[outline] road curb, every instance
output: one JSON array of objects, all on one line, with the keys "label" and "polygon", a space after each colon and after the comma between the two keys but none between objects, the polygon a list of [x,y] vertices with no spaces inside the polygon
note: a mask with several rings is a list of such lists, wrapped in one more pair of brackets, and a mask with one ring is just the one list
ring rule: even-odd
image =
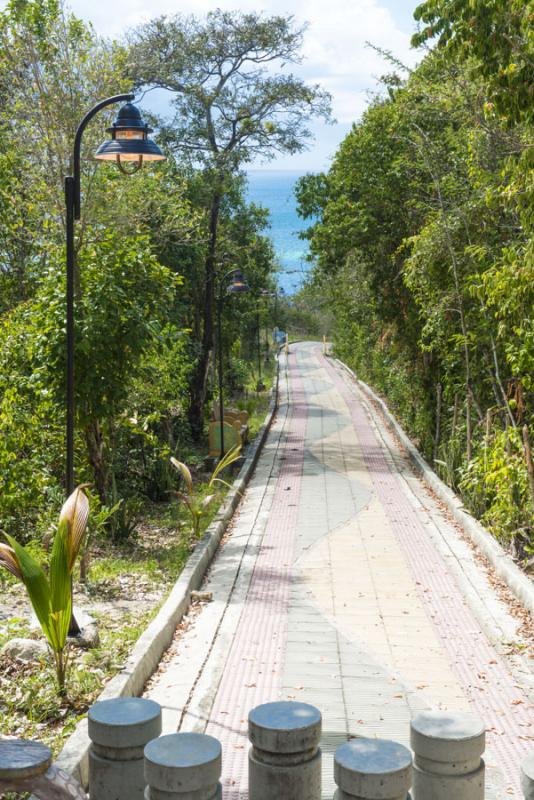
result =
[{"label": "road curb", "polygon": [[[195,548],[161,609],[137,641],[123,669],[108,682],[97,700],[102,701],[110,698],[136,696],[141,693],[146,682],[158,665],[162,654],[171,644],[176,628],[185,614],[190,604],[191,593],[199,587],[254,470],[277,409],[279,397],[280,361],[278,357],[276,377],[268,412],[265,419],[248,451],[239,473],[216,516]],[[84,786],[88,786],[88,753],[90,742],[87,730],[87,718],[80,721],[56,760],[57,766],[67,771]]]},{"label": "road curb", "polygon": [[378,408],[401,442],[417,471],[426,483],[444,504],[471,540],[488,560],[495,571],[522,605],[534,616],[534,584],[520,569],[491,534],[464,509],[460,499],[437,475],[416,448],[390,411],[385,402],[345,364],[337,358],[332,359],[350,376],[368,399]]}]

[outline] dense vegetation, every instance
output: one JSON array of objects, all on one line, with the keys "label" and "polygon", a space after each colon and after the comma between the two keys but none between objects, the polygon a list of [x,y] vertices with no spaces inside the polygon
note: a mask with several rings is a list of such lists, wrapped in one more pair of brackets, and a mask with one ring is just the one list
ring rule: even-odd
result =
[{"label": "dense vegetation", "polygon": [[225,304],[224,333],[227,393],[251,382],[249,362],[256,364],[257,328],[272,325],[275,260],[267,234],[267,212],[246,202],[244,166],[258,155],[268,160],[278,152],[296,153],[306,144],[308,120],[315,114],[328,115],[328,97],[317,87],[309,86],[282,69],[275,74],[265,66],[298,61],[302,34],[290,18],[215,11],[203,19],[179,17],[156,19],[132,33],[129,41],[105,41],[63,7],[60,0],[12,0],[0,15],[0,419],[0,528],[23,541],[40,540],[61,507],[64,468],[65,280],[63,178],[69,173],[74,134],[81,119],[97,100],[136,88],[166,87],[175,116],[165,123],[151,119],[168,160],[126,178],[111,164],[99,166],[91,157],[117,112],[116,106],[95,118],[84,135],[82,155],[82,218],[76,228],[76,480],[91,485],[93,518],[106,520],[106,530],[117,540],[130,532],[141,501],[165,499],[178,480],[168,457],[188,460],[194,444],[201,459],[205,424],[213,396],[214,305],[218,278],[232,268],[243,268],[252,291]]},{"label": "dense vegetation", "polygon": [[387,397],[421,447],[447,481],[462,494],[465,503],[517,557],[528,560],[534,552],[534,477],[531,450],[534,433],[534,95],[533,3],[515,0],[469,2],[465,0],[427,0],[415,12],[422,24],[413,44],[427,46],[418,67],[410,72],[392,60],[394,72],[383,77],[384,90],[342,142],[329,173],[304,177],[298,188],[301,215],[313,219],[307,234],[315,263],[314,282],[334,318],[335,351]]}]

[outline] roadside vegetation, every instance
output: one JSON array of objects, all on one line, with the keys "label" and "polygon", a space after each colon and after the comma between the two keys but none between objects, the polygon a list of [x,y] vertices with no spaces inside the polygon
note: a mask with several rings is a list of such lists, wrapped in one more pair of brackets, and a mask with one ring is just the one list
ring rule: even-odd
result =
[{"label": "roadside vegetation", "polygon": [[[96,624],[98,639],[82,646],[68,640],[65,650],[68,661],[64,690],[58,693],[52,652],[42,648],[29,658],[8,655],[0,656],[0,707],[2,711],[0,734],[40,739],[57,754],[81,717],[96,699],[108,681],[122,669],[129,652],[142,632],[157,613],[184,566],[193,548],[214,517],[228,490],[226,484],[213,482],[201,450],[190,449],[188,455],[196,501],[202,505],[202,512],[194,524],[189,510],[179,495],[185,491],[185,481],[175,480],[177,491],[166,500],[156,502],[147,500],[139,507],[134,526],[127,536],[113,540],[105,526],[95,529],[95,520],[89,520],[90,537],[84,576],[82,580],[79,562],[73,571],[75,607],[89,614]],[[37,621],[32,621],[27,595],[20,581],[4,570],[0,570],[0,590],[3,600],[0,622],[0,647],[19,638],[45,642]],[[250,438],[255,436],[267,412],[270,394],[267,388],[262,394],[246,389],[237,403],[249,409]],[[36,560],[47,562],[50,554],[34,539],[27,547]],[[273,367],[266,364],[263,378],[269,389],[272,383]],[[228,482],[233,479],[232,471],[225,473]],[[250,384],[256,379],[252,370]]]},{"label": "roadside vegetation", "polygon": [[[176,16],[153,20],[118,41],[105,41],[58,0],[11,0],[0,14],[0,506],[0,533],[37,572],[42,592],[32,600],[56,656],[56,666],[38,625],[31,623],[30,607],[14,563],[12,573],[0,569],[0,646],[21,637],[43,643],[39,655],[0,655],[0,733],[40,738],[56,749],[122,662],[139,634],[154,615],[225,496],[227,485],[209,480],[215,465],[208,462],[208,425],[217,396],[216,304],[221,276],[236,268],[243,271],[250,291],[225,300],[222,326],[225,406],[248,411],[249,439],[255,436],[266,413],[275,367],[271,329],[283,326],[291,304],[276,291],[277,264],[268,234],[268,212],[247,201],[245,169],[250,160],[299,151],[306,146],[311,118],[329,115],[329,96],[280,67],[299,61],[303,33],[290,17],[215,11],[203,18]],[[142,107],[167,160],[126,176],[112,164],[99,165],[91,158],[119,108],[104,111],[86,130],[82,150],[82,216],[76,226],[75,331],[75,472],[89,499],[90,512],[77,563],[69,563],[74,583],[74,605],[96,618],[99,638],[80,647],[63,642],[70,605],[66,579],[59,581],[55,565],[64,530],[57,522],[65,494],[65,261],[64,176],[69,173],[74,135],[83,116],[99,100],[133,88],[139,97],[155,86],[169,90],[169,112],[165,120],[150,115],[150,92]],[[202,513],[193,517],[183,499],[187,482],[170,460],[187,464]],[[218,477],[232,481],[230,464]],[[4,567],[13,555],[4,549]],[[22,570],[27,589],[31,578]]]},{"label": "roadside vegetation", "polygon": [[385,52],[391,71],[382,78],[382,90],[339,147],[329,173],[305,176],[297,187],[301,215],[311,220],[307,235],[315,264],[312,291],[331,316],[334,351],[385,397],[437,471],[461,495],[466,506],[526,568],[534,566],[534,227],[534,134],[532,4],[514,0],[475,4],[466,0],[427,0],[415,11],[421,27],[413,42],[422,49],[420,64],[410,71]]}]

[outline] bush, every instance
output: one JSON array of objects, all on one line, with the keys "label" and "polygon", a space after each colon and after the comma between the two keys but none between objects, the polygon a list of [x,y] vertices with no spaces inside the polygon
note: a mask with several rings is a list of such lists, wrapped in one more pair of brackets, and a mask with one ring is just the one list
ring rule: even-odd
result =
[{"label": "bush", "polygon": [[532,524],[531,503],[528,474],[525,461],[520,430],[509,428],[491,434],[491,436],[479,442],[473,459],[462,471],[459,486],[466,504],[487,525],[502,544],[510,549],[515,556],[522,558],[534,552],[534,530]]}]

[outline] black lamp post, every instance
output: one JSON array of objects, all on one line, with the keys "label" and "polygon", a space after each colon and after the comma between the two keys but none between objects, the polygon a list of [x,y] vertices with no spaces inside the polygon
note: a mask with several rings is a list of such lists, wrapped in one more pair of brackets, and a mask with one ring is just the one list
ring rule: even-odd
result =
[{"label": "black lamp post", "polygon": [[[147,135],[152,131],[142,120],[140,112],[130,101],[134,99],[134,94],[120,94],[98,102],[85,116],[78,127],[74,140],[73,155],[73,175],[65,177],[66,227],[66,332],[67,336],[66,397],[67,418],[66,425],[66,489],[68,497],[74,488],[74,291],[75,262],[74,243],[74,221],[80,219],[81,196],[80,191],[80,156],[82,135],[89,121],[101,110],[109,105],[123,101],[128,101],[120,109],[116,120],[108,130],[112,139],[103,143],[95,153],[95,159],[115,161],[123,172],[132,173],[141,168],[143,161],[166,159],[160,149]],[[126,164],[131,165],[127,170]]]},{"label": "black lamp post", "polygon": [[264,288],[260,290],[260,295],[256,307],[256,316],[257,338],[257,348],[258,370],[257,392],[263,391],[265,387],[262,381],[261,366],[261,336],[260,313],[260,302],[261,298],[272,298],[275,294]]},{"label": "black lamp post", "polygon": [[257,328],[257,348],[258,370],[258,380],[256,388],[258,392],[262,391],[264,387],[262,382],[261,369],[261,350],[260,331],[261,327],[260,322],[260,306],[258,301],[256,309],[256,313],[257,319],[256,318]]},{"label": "black lamp post", "polygon": [[[237,269],[233,269],[223,275],[219,282],[219,287],[217,307],[218,343],[218,372],[219,394],[219,413],[220,435],[220,459],[224,459],[224,412],[223,389],[223,360],[222,337],[222,313],[225,294],[240,294],[247,293],[250,289],[241,270]],[[227,284],[228,278],[232,278],[231,283]]]}]

